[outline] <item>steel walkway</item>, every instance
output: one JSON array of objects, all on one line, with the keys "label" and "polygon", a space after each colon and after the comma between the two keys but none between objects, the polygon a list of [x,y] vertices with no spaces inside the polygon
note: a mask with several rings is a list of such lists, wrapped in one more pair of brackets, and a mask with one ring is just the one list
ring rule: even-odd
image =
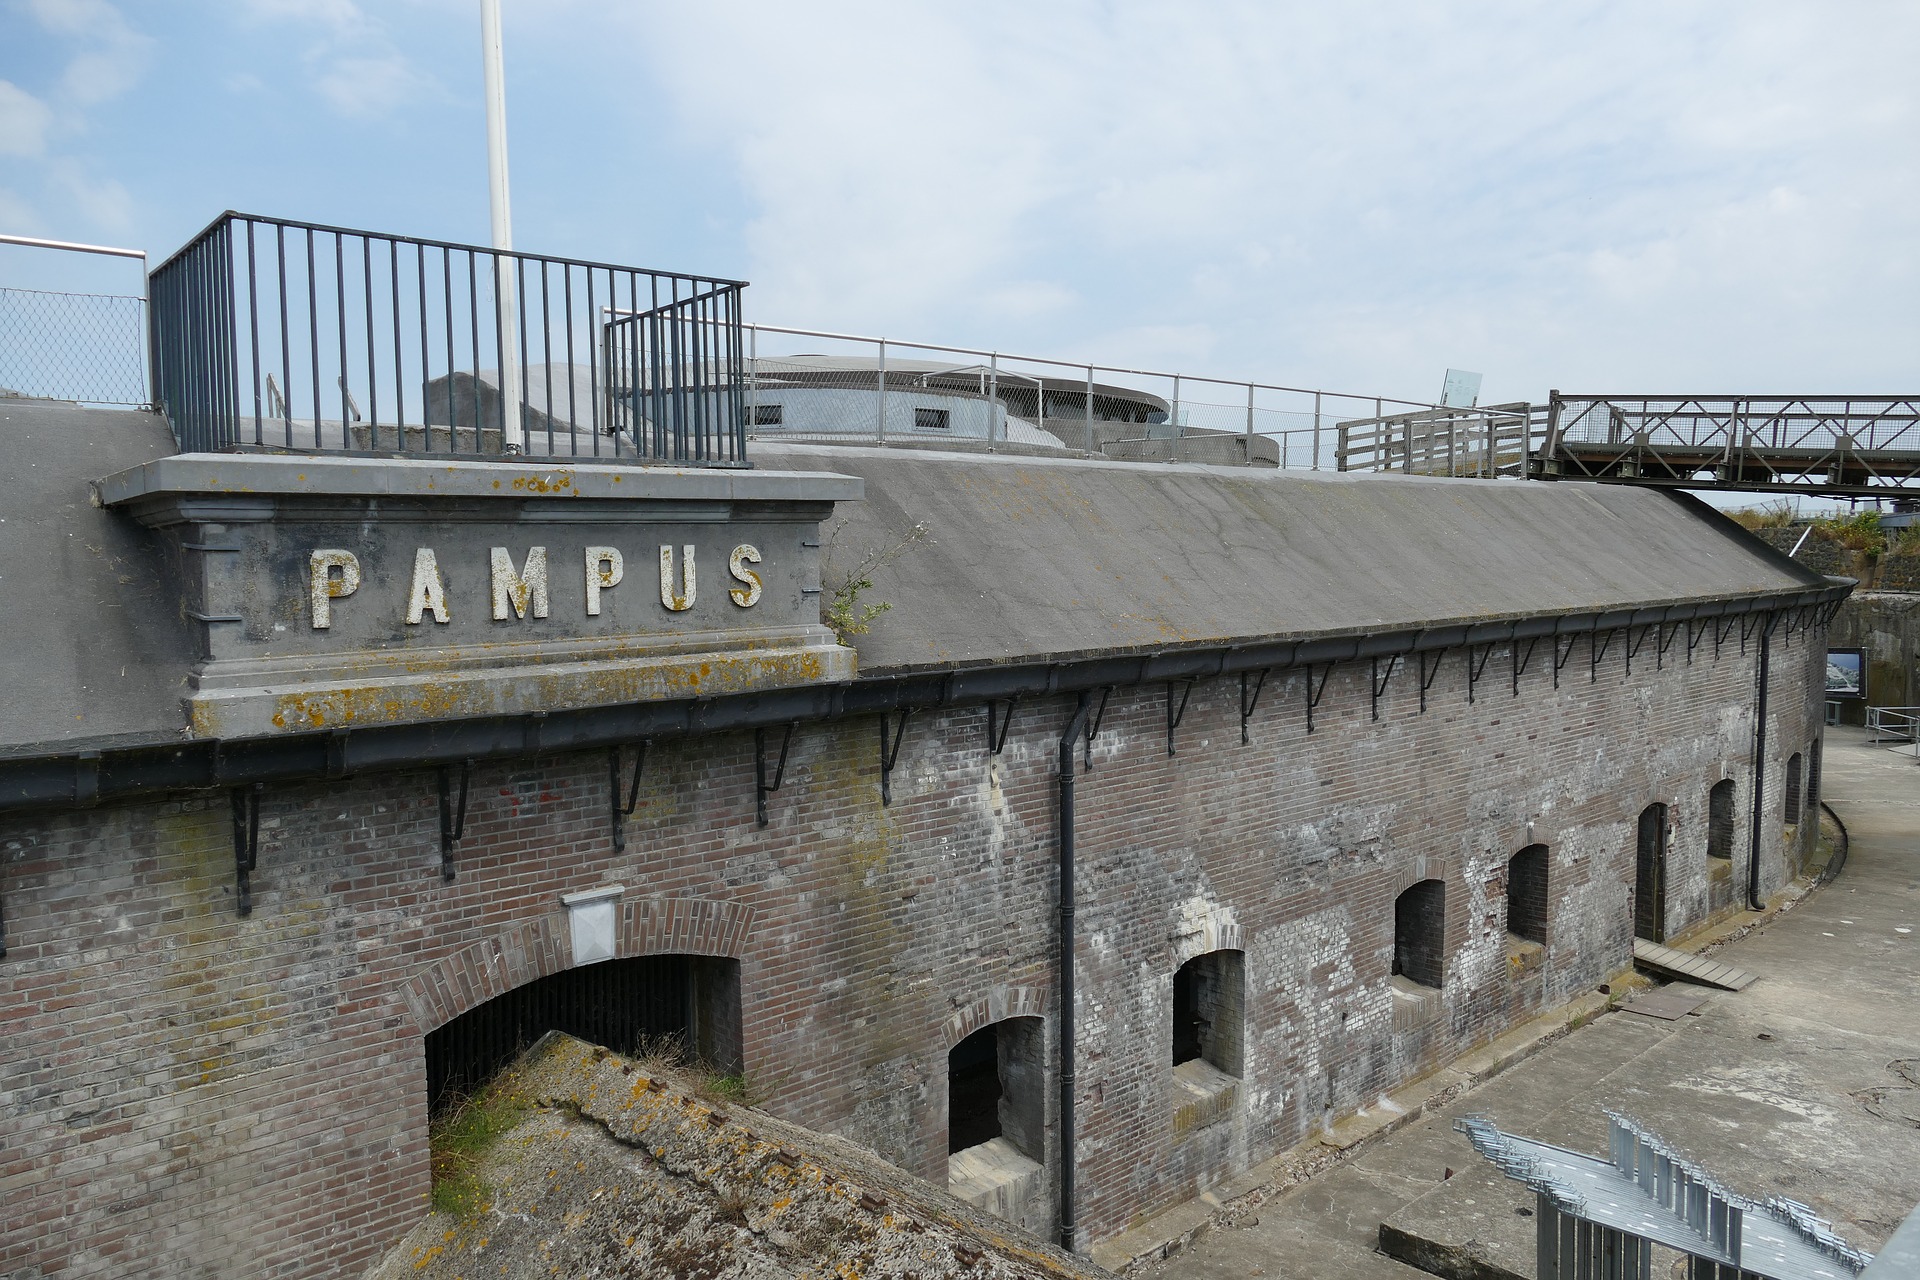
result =
[{"label": "steel walkway", "polygon": [[1429,410],[1339,423],[1336,457],[1340,470],[1380,470],[1430,475],[1523,475],[1540,480],[1579,479],[1676,488],[1872,497],[1920,496],[1920,395],[1724,396],[1572,395],[1554,391],[1546,404],[1497,405],[1467,410]]}]

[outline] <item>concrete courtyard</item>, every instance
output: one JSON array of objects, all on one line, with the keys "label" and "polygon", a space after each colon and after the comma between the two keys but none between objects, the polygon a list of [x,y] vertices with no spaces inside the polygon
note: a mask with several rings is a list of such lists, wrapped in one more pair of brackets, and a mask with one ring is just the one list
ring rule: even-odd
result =
[{"label": "concrete courtyard", "polygon": [[[1189,1246],[1143,1273],[1196,1278],[1286,1277],[1290,1280],[1408,1280],[1424,1273],[1378,1252],[1384,1223],[1401,1240],[1397,1251],[1424,1253],[1432,1270],[1479,1279],[1533,1276],[1532,1194],[1481,1159],[1451,1127],[1460,1114],[1484,1114],[1504,1129],[1597,1154],[1605,1153],[1605,1107],[1630,1112],[1747,1198],[1782,1196],[1811,1205],[1854,1245],[1876,1251],[1920,1199],[1920,925],[1920,767],[1912,756],[1868,745],[1859,729],[1828,729],[1823,790],[1851,837],[1848,857],[1838,877],[1714,952],[1714,958],[1760,976],[1743,992],[1712,991],[1695,1012],[1669,1022],[1623,1009],[1596,1018],[1405,1125],[1354,1146],[1351,1157],[1286,1191],[1270,1194],[1240,1183]],[[1194,1228],[1170,1222],[1163,1236]]]}]

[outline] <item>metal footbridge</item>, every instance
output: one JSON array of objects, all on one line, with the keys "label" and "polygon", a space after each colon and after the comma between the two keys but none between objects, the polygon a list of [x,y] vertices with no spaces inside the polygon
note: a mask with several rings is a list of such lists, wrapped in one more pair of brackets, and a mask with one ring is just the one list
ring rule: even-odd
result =
[{"label": "metal footbridge", "polygon": [[1724,396],[1572,395],[1554,391],[1546,403],[1408,413],[1340,423],[1336,457],[1341,470],[1381,470],[1433,475],[1523,476],[1543,480],[1577,479],[1681,488],[1866,497],[1920,496],[1920,395]]}]

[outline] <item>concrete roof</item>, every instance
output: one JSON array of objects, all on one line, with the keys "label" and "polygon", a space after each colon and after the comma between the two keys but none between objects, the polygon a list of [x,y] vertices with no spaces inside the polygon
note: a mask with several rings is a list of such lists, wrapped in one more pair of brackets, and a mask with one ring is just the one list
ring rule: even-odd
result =
[{"label": "concrete roof", "polygon": [[976,456],[760,442],[755,461],[784,470],[829,469],[865,478],[867,501],[840,507],[829,525],[829,593],[869,551],[896,545],[917,522],[928,529],[923,540],[871,574],[875,586],[861,599],[893,605],[857,642],[864,674],[1056,656],[1064,658],[1246,640],[1307,638],[1708,600],[1826,586],[1826,579],[1788,561],[1690,497],[1623,486],[1348,474],[1030,458],[983,461]]},{"label": "concrete roof", "polygon": [[[863,673],[882,674],[965,664],[1058,660],[1212,644],[1341,635],[1795,591],[1827,584],[1686,497],[1618,486],[1360,476],[760,442],[752,452],[758,471],[829,471],[864,479],[866,501],[842,503],[829,527],[829,566],[843,572],[924,522],[928,536],[874,573],[867,599],[893,605],[858,642]],[[90,505],[88,483],[172,454],[172,440],[157,415],[22,400],[0,400],[0,455],[8,483],[0,510],[0,648],[8,696],[0,699],[0,753],[21,754],[112,739],[163,741],[184,735],[186,677],[197,656],[182,597],[153,537],[128,516]],[[467,481],[466,468],[423,463],[401,470],[424,485]],[[709,483],[732,492],[760,485],[753,472],[709,472]],[[364,462],[332,458],[306,468],[351,479]],[[251,456],[223,461],[244,471],[284,465]],[[600,483],[600,468],[570,468],[577,485]],[[164,466],[192,469],[191,457]]]},{"label": "concrete roof", "polygon": [[784,1122],[752,1107],[702,1098],[695,1075],[659,1063],[624,1056],[551,1032],[493,1086],[511,1091],[530,1109],[524,1122],[495,1141],[481,1168],[490,1203],[467,1217],[430,1213],[369,1272],[370,1280],[443,1280],[484,1275],[526,1280],[554,1275],[626,1278],[696,1275],[721,1280],[810,1280],[859,1275],[873,1280],[962,1275],[983,1280],[1097,1280],[1108,1272],[1024,1233],[843,1140]]},{"label": "concrete roof", "polygon": [[181,704],[194,643],[154,535],[134,522],[95,507],[89,500],[89,480],[174,453],[173,437],[157,414],[85,408],[34,400],[0,399],[0,575],[0,661],[6,695],[0,698],[0,748],[27,742],[79,742],[184,733]]}]

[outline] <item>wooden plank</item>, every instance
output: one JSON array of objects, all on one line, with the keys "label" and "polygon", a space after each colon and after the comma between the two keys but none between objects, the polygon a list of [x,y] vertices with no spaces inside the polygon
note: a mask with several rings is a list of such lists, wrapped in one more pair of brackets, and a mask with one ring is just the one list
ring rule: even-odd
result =
[{"label": "wooden plank", "polygon": [[1635,939],[1633,950],[1635,962],[1658,973],[1728,990],[1742,990],[1754,981],[1755,976],[1721,962],[1693,955],[1642,939]]}]

